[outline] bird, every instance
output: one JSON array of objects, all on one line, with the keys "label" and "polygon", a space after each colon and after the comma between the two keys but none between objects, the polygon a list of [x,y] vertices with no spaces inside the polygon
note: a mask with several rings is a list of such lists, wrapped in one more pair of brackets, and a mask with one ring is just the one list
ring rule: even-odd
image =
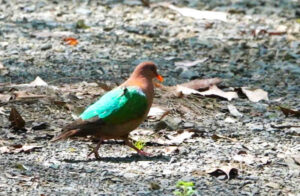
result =
[{"label": "bird", "polygon": [[152,104],[154,96],[154,88],[153,79],[155,78],[162,82],[165,80],[157,71],[157,67],[154,63],[149,61],[150,62],[143,62],[136,66],[136,67],[128,79],[123,83],[105,94],[97,101],[85,109],[78,119],[64,127],[59,135],[50,140],[54,142],[61,140],[65,140],[72,137],[79,137],[94,136],[99,140],[96,146],[88,155],[88,157],[94,153],[96,158],[100,159],[98,151],[102,142],[105,140],[114,139],[124,140],[126,145],[137,151],[137,153],[143,156],[151,156],[151,154],[143,151],[134,146],[129,136],[129,133],[138,127],[146,118]]}]

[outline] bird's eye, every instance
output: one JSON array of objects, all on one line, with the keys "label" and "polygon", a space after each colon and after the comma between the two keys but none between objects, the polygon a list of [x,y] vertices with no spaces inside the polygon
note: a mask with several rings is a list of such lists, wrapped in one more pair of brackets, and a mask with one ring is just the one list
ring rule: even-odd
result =
[{"label": "bird's eye", "polygon": [[151,67],[151,69],[150,67],[151,71],[156,72],[156,71],[155,67]]}]

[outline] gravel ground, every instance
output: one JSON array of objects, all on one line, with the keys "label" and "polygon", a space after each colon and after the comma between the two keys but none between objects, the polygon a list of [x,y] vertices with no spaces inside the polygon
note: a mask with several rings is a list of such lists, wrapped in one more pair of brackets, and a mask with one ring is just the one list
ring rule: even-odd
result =
[{"label": "gravel ground", "polygon": [[[160,1],[151,1],[151,7],[146,7],[138,0],[68,1],[2,0],[0,6],[0,195],[172,195],[175,190],[182,191],[175,186],[178,181],[190,181],[195,183],[193,195],[300,195],[299,118],[283,115],[278,106],[299,110],[300,38],[300,2],[295,0],[272,1],[194,0],[174,0],[169,2],[178,7],[187,7],[200,10],[219,11],[228,14],[224,20],[197,19],[183,16],[167,4],[156,4]],[[120,141],[106,141],[99,149],[101,160],[85,157],[95,143],[89,139],[79,139],[49,144],[50,139],[59,133],[62,127],[72,121],[77,112],[94,101],[107,90],[119,84],[126,79],[136,64],[146,60],[155,61],[165,79],[164,85],[172,86],[198,78],[220,77],[223,82],[218,86],[225,91],[232,91],[242,87],[260,88],[268,92],[268,100],[253,102],[239,94],[239,98],[229,101],[214,97],[178,96],[161,88],[156,89],[155,104],[169,110],[169,114],[161,120],[148,120],[132,133],[133,139],[146,141],[145,151],[152,153],[154,157],[140,157]],[[8,116],[12,106],[16,108],[26,122],[26,130],[13,131],[9,126]],[[208,174],[212,169],[225,167],[239,171],[229,179],[221,175],[217,177]],[[43,87],[34,87],[14,84],[27,84],[38,76],[50,85]],[[21,99],[19,91],[46,96],[46,98]],[[16,145],[35,145],[40,147],[24,152],[18,152]],[[68,45],[63,39],[67,37],[75,37],[78,41],[77,45]],[[234,105],[242,115],[229,111],[228,105]],[[10,100],[4,100],[1,95],[13,95]],[[186,61],[196,62],[194,66],[188,67]],[[10,146],[9,152],[5,153],[6,146]]]}]

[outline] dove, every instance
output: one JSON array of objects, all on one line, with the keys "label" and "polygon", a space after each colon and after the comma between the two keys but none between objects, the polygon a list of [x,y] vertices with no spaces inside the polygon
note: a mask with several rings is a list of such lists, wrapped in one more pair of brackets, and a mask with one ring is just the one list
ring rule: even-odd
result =
[{"label": "dove", "polygon": [[158,74],[156,65],[152,62],[142,62],[135,68],[133,72],[127,80],[119,86],[104,94],[100,99],[90,106],[81,114],[79,119],[68,125],[62,129],[62,133],[51,140],[53,142],[73,137],[82,137],[91,136],[96,137],[99,141],[96,146],[88,155],[94,154],[97,159],[100,159],[98,151],[101,144],[104,140],[115,139],[124,140],[125,144],[137,151],[138,154],[145,156],[150,156],[151,154],[145,152],[135,147],[129,137],[129,133],[138,127],[146,118],[152,104],[154,96],[154,88],[153,79],[155,78],[162,82],[164,80],[162,76]]}]

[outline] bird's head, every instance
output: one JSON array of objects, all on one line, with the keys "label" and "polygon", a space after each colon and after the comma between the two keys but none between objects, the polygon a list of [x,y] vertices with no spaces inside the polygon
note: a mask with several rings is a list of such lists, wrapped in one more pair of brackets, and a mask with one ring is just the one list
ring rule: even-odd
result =
[{"label": "bird's head", "polygon": [[142,62],[136,67],[133,73],[134,76],[140,76],[145,77],[150,79],[157,78],[161,83],[164,80],[162,76],[157,73],[157,69],[156,65],[152,62]]}]

